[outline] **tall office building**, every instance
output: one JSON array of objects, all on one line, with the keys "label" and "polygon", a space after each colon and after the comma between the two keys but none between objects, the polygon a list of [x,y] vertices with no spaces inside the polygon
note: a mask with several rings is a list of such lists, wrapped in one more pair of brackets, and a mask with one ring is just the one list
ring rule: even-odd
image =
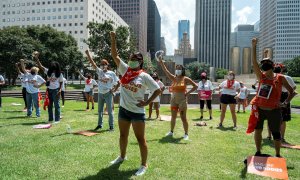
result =
[{"label": "tall office building", "polygon": [[150,52],[151,58],[152,59],[154,59],[156,50],[157,51],[160,50],[161,26],[161,18],[156,4],[154,0],[148,0],[148,19],[147,38],[147,51]]},{"label": "tall office building", "polygon": [[77,41],[80,51],[83,52],[89,47],[82,41],[90,36],[86,27],[88,22],[92,21],[102,23],[106,20],[110,20],[114,22],[115,27],[122,25],[123,26],[128,26],[124,20],[103,0],[53,0],[49,1],[41,0],[1,0],[0,5],[1,18],[0,28],[15,26],[25,27],[30,26],[51,26],[59,31],[63,31],[68,34],[72,35]]},{"label": "tall office building", "polygon": [[180,45],[178,49],[175,49],[174,55],[177,56],[182,56],[184,58],[192,58],[194,56],[193,51],[191,48],[190,39],[189,40],[188,35],[186,31],[184,34],[183,32],[183,38],[181,40]]},{"label": "tall office building", "polygon": [[137,39],[137,47],[140,52],[145,53],[147,52],[147,20],[148,0],[105,0],[125,21],[132,28],[135,35]]},{"label": "tall office building", "polygon": [[163,37],[161,37],[160,40],[160,49],[164,51],[164,54],[165,56],[167,52],[165,51],[167,51],[165,42],[165,38]]},{"label": "tall office building", "polygon": [[195,32],[194,49],[196,58],[197,57],[198,61],[207,63],[214,67],[221,68],[229,68],[229,52],[231,20],[231,8],[232,0],[196,0],[196,13]]},{"label": "tall office building", "polygon": [[183,38],[183,34],[186,33],[187,33],[188,39],[190,39],[190,21],[188,20],[179,20],[178,23],[178,49],[180,46],[180,44]]},{"label": "tall office building", "polygon": [[252,38],[257,37],[259,36],[259,32],[255,31],[255,25],[238,25],[235,29],[235,31],[231,33],[230,42],[230,69],[234,71],[237,74],[247,74],[251,73],[251,56]]},{"label": "tall office building", "polygon": [[264,49],[268,48],[272,50],[269,55],[277,62],[281,62],[287,60],[293,59],[295,57],[300,55],[300,1],[290,0],[263,0],[259,2],[261,11],[260,16],[260,21],[259,52],[260,58],[262,58]]}]

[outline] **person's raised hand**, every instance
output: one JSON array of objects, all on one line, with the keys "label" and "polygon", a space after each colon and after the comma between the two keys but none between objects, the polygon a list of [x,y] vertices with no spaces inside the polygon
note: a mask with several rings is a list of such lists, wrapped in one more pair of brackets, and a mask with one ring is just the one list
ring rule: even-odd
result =
[{"label": "person's raised hand", "polygon": [[258,41],[258,39],[257,38],[253,38],[252,41],[252,46],[256,46]]}]

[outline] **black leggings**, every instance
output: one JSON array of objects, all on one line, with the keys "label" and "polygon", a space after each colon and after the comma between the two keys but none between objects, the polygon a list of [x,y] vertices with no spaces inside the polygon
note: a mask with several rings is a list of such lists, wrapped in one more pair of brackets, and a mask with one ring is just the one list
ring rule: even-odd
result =
[{"label": "black leggings", "polygon": [[24,86],[22,89],[22,96],[25,104],[25,108],[27,108],[26,94],[26,89]]},{"label": "black leggings", "polygon": [[211,104],[211,100],[204,100],[200,100],[200,109],[203,109],[204,107],[204,105],[205,101],[206,101],[207,107],[210,111],[212,108]]},{"label": "black leggings", "polygon": [[65,102],[65,91],[61,91],[62,103],[63,106]]},{"label": "black leggings", "polygon": [[2,103],[1,90],[1,86],[0,88],[0,107],[2,107]]}]

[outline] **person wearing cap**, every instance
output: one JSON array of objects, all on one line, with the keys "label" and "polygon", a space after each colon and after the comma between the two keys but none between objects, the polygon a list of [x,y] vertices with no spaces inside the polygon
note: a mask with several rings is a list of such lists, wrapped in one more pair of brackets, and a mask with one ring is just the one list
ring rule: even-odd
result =
[{"label": "person wearing cap", "polygon": [[[178,112],[180,112],[180,116],[182,121],[184,130],[185,132],[183,136],[184,141],[185,140],[189,140],[188,132],[189,128],[189,126],[187,118],[187,100],[189,95],[197,89],[197,85],[195,82],[185,75],[185,69],[183,65],[176,64],[176,68],[174,76],[166,67],[163,61],[163,59],[161,55],[159,58],[158,56],[159,63],[161,66],[164,72],[167,76],[172,82],[171,89],[171,98],[170,102],[171,108],[171,126],[170,131],[165,135],[168,136],[173,136],[174,134],[174,130],[176,122],[176,120]],[[188,92],[187,89],[187,85],[192,85],[193,87]]]},{"label": "person wearing cap", "polygon": [[200,120],[204,119],[203,118],[203,113],[204,105],[206,102],[207,108],[209,110],[209,114],[210,118],[208,119],[212,120],[212,104],[211,106],[212,98],[212,93],[213,89],[214,89],[212,84],[210,80],[208,80],[207,75],[205,72],[203,72],[200,77],[201,81],[199,81],[198,88],[198,93],[200,101],[200,114],[201,112]]},{"label": "person wearing cap", "polygon": [[245,113],[245,109],[247,105],[247,100],[249,93],[248,89],[247,88],[242,81],[241,83],[240,81],[240,91],[238,95],[237,96],[238,100],[237,98],[238,102],[238,109],[237,113],[240,113],[240,105],[242,104],[243,109],[243,113]]},{"label": "person wearing cap", "polygon": [[[268,121],[268,125],[271,131],[274,141],[275,151],[276,157],[281,157],[280,151],[281,143],[281,134],[280,129],[282,118],[280,107],[282,106],[286,106],[290,101],[294,92],[293,88],[289,84],[285,77],[280,74],[273,74],[274,63],[269,57],[265,58],[260,62],[261,66],[260,67],[256,59],[257,39],[253,37],[252,42],[252,60],[254,73],[255,73],[259,82],[258,90],[256,96],[252,100],[250,104],[252,105],[252,112],[257,112],[258,118],[257,116],[253,117],[256,119],[249,119],[248,129],[250,124],[252,123],[251,120],[255,122],[254,137],[256,147],[256,151],[255,156],[261,156],[261,149],[262,135],[264,120],[267,119]],[[282,103],[280,101],[282,87],[286,88],[288,92],[288,96],[286,100]],[[249,132],[247,129],[247,134]]]},{"label": "person wearing cap", "polygon": [[115,73],[112,71],[108,70],[108,66],[109,64],[107,60],[103,58],[100,62],[100,68],[98,67],[90,55],[88,50],[85,51],[85,52],[90,63],[97,72],[98,76],[98,124],[96,128],[94,129],[95,131],[103,128],[103,117],[104,103],[106,103],[109,119],[109,130],[112,131],[114,130],[114,124],[113,105],[113,94],[117,89],[115,88],[119,80]]},{"label": "person wearing cap", "polygon": [[[281,107],[282,118],[281,131],[282,143],[286,143],[285,136],[286,126],[286,122],[287,122],[291,120],[291,107],[290,103],[287,103],[287,105]],[[293,89],[294,90],[294,94],[292,94],[292,98],[297,94],[295,91],[297,86],[296,85],[292,78],[289,76],[284,74],[287,72],[287,69],[283,64],[277,63],[274,68],[273,72],[277,74],[280,73],[285,77],[289,84]],[[286,100],[288,96],[288,92],[286,88],[284,87],[282,87],[282,91],[280,101],[282,103]]]},{"label": "person wearing cap", "polygon": [[[122,77],[120,81],[121,82],[120,95],[120,102],[118,122],[119,126],[120,136],[119,140],[120,150],[120,156],[111,162],[111,164],[118,164],[126,160],[126,152],[130,127],[132,125],[135,135],[139,145],[141,158],[141,166],[135,174],[136,176],[140,176],[144,174],[148,168],[147,161],[148,153],[148,149],[146,140],[145,135],[145,109],[144,107],[149,105],[161,92],[159,85],[155,82],[153,78],[143,70],[143,55],[140,53],[134,53],[129,56],[128,65],[120,58],[118,54],[116,40],[116,36],[115,32],[110,32],[111,40],[111,53],[114,60]],[[152,96],[147,99],[147,101],[144,100],[145,93],[148,88],[152,92],[153,92]]]},{"label": "person wearing cap", "polygon": [[227,76],[227,80],[223,81],[219,86],[219,90],[220,88],[222,91],[220,99],[221,105],[221,111],[220,122],[218,126],[219,127],[223,127],[223,123],[225,116],[226,111],[227,109],[227,105],[229,105],[232,118],[234,124],[233,128],[237,128],[237,121],[235,109],[236,108],[236,104],[237,94],[240,89],[240,84],[239,82],[235,80],[235,74],[233,71],[229,71]]},{"label": "person wearing cap", "polygon": [[[149,115],[148,119],[151,119],[153,105],[156,111],[156,119],[158,119],[160,115],[159,109],[160,97],[161,96],[157,96],[149,105]],[[163,92],[165,88],[163,83],[160,80],[157,73],[154,73],[153,72],[152,77],[159,86],[161,90],[161,92]],[[150,92],[148,97],[151,97],[152,96],[152,92]]]}]

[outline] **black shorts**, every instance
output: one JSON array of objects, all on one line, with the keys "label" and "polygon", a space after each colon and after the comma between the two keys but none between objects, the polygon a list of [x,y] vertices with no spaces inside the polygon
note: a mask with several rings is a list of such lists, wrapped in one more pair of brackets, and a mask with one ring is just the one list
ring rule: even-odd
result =
[{"label": "black shorts", "polygon": [[220,98],[220,102],[223,104],[236,104],[236,99],[234,98],[235,96],[224,94],[222,94]]},{"label": "black shorts", "polygon": [[[291,119],[291,106],[289,102],[286,107],[281,107],[282,119],[284,121],[290,121]],[[282,92],[280,102],[284,102],[287,98],[288,97],[288,93],[286,92]]]},{"label": "black shorts", "polygon": [[129,111],[124,108],[120,106],[119,109],[119,113],[118,118],[119,120],[123,120],[133,122],[145,122],[146,118],[145,117],[145,113],[136,113]]},{"label": "black shorts", "polygon": [[259,120],[255,129],[263,129],[264,121],[266,118],[268,121],[268,125],[270,129],[271,132],[280,132],[281,122],[282,124],[282,118],[280,109],[266,110],[265,110],[258,108],[259,118]]},{"label": "black shorts", "polygon": [[200,109],[204,109],[204,107],[205,101],[206,101],[207,107],[207,109],[211,110],[212,109],[211,102],[213,100],[204,100],[200,100]]}]

